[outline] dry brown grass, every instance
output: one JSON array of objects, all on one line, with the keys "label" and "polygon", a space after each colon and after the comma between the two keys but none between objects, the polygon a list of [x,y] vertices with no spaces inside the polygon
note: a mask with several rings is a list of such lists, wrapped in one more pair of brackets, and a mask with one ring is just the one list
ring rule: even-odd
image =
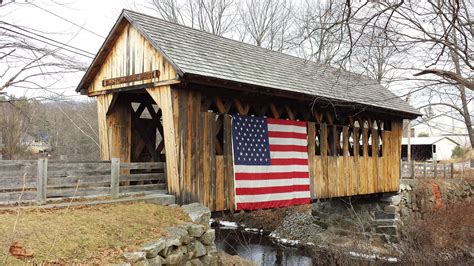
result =
[{"label": "dry brown grass", "polygon": [[[21,210],[15,232],[12,236],[12,231],[17,215],[17,210],[1,210],[0,215],[0,264],[22,264],[26,262],[35,263],[50,262],[65,263],[107,263],[118,262],[123,251],[133,250],[144,243],[163,236],[163,229],[169,226],[180,223],[189,219],[179,208],[170,207],[144,203],[134,203],[132,204],[124,204],[104,205],[88,207],[76,207],[69,209],[41,209]],[[9,254],[9,249],[13,242],[19,243],[27,252],[34,252],[34,257],[25,261],[19,260]]]},{"label": "dry brown grass", "polygon": [[466,256],[471,256],[467,253],[471,252],[474,245],[474,205],[469,202],[457,202],[445,205],[443,208],[433,210],[424,214],[423,219],[413,222],[407,226],[403,232],[403,238],[406,244],[406,249],[405,256],[407,261],[418,261],[421,257],[426,261],[439,261],[446,258],[447,256],[453,259]]}]

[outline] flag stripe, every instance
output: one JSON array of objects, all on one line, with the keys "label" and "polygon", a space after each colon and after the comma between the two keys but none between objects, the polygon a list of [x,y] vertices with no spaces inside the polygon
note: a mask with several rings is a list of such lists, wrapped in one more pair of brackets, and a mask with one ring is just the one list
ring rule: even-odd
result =
[{"label": "flag stripe", "polygon": [[285,120],[280,119],[268,118],[267,118],[267,123],[270,124],[285,125],[289,125],[303,127],[306,129],[306,122],[304,121]]},{"label": "flag stripe", "polygon": [[276,172],[270,173],[272,172],[254,173],[245,173],[239,172],[241,173],[235,173],[235,179],[238,180],[255,180],[276,179],[283,179],[302,178],[309,178],[309,173],[307,172]]},{"label": "flag stripe", "polygon": [[306,204],[310,203],[310,199],[308,198],[297,198],[288,200],[270,201],[255,202],[249,203],[237,203],[237,209],[244,209],[248,210],[263,209],[268,208],[283,207],[287,206],[296,205]]},{"label": "flag stripe", "polygon": [[271,158],[294,158],[307,159],[308,157],[308,153],[306,152],[296,152],[290,151],[284,152],[280,152],[274,151],[276,152],[271,151],[270,154]]},{"label": "flag stripe", "polygon": [[256,187],[250,187],[236,188],[236,194],[239,195],[258,195],[263,194],[284,193],[293,192],[308,191],[310,187],[309,185],[291,185],[287,186],[278,186]]},{"label": "flag stripe", "polygon": [[268,133],[269,138],[289,138],[302,139],[307,140],[307,135],[304,133],[287,132],[271,131]]},{"label": "flag stripe", "polygon": [[306,139],[302,140],[304,139],[282,138],[269,138],[269,144],[272,145],[295,145],[307,147],[307,141]]},{"label": "flag stripe", "polygon": [[307,166],[308,164],[308,159],[298,159],[294,158],[278,159],[273,159],[272,157],[271,162],[271,164],[274,165],[302,165]]},{"label": "flag stripe", "polygon": [[309,190],[307,191],[299,191],[283,193],[257,194],[259,195],[237,195],[236,193],[236,201],[239,202],[255,202],[273,200],[284,200],[288,199],[297,198],[310,197],[310,193]]},{"label": "flag stripe", "polygon": [[237,189],[238,188],[243,188],[262,187],[275,186],[273,187],[281,186],[302,185],[309,185],[309,178],[292,178],[290,179],[277,179],[257,180],[259,181],[253,180],[237,180],[235,181]]},{"label": "flag stripe", "polygon": [[270,144],[270,151],[294,151],[303,152],[307,152],[307,146],[291,145],[274,145]]},{"label": "flag stripe", "polygon": [[294,165],[279,165],[271,166],[273,165],[268,166],[254,165],[235,165],[234,168],[235,173],[268,173],[289,172],[308,172],[308,166]]},{"label": "flag stripe", "polygon": [[287,132],[302,133],[306,133],[306,127],[294,126],[288,125],[284,125],[268,124],[268,132],[272,132],[276,131],[281,132]]}]

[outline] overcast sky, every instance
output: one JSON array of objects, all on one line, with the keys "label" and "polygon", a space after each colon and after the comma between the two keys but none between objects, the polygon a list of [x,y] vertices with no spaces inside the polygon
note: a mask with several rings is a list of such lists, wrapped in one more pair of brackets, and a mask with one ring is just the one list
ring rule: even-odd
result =
[{"label": "overcast sky", "polygon": [[[41,31],[50,33],[48,37],[68,44],[95,54],[99,48],[118,17],[123,8],[132,9],[151,14],[154,12],[145,6],[148,1],[106,0],[89,0],[73,1],[63,0],[55,1],[35,0],[25,4],[25,0],[16,0],[16,3],[10,3],[12,0],[3,0],[3,6],[0,6],[0,20],[16,25],[27,27]],[[73,98],[81,98],[75,93],[74,89],[82,77],[83,73],[79,73],[68,77],[64,85],[71,88],[64,91]],[[77,56],[76,58],[89,65],[92,59],[87,57]],[[15,91],[9,90],[9,94],[14,94],[18,96],[25,94],[25,92],[17,89]],[[31,92],[26,93],[29,96],[44,93],[39,91]],[[62,17],[82,27],[77,26],[59,17]],[[88,30],[97,34],[86,31]]]}]

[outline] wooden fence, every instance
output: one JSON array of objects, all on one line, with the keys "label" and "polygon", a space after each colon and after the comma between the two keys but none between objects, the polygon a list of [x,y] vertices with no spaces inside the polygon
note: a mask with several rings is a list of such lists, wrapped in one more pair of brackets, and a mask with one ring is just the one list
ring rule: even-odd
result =
[{"label": "wooden fence", "polygon": [[165,164],[160,162],[145,162],[121,163],[117,158],[110,161],[96,161],[92,162],[78,161],[52,161],[43,158],[36,160],[0,160],[0,204],[9,204],[23,202],[35,202],[39,204],[44,204],[50,199],[78,197],[110,196],[115,198],[128,193],[166,190]]},{"label": "wooden fence", "polygon": [[435,161],[431,162],[420,162],[410,161],[412,162],[403,161],[401,164],[401,174],[402,178],[413,178],[411,179],[418,178],[454,178],[455,168],[453,163],[440,163]]}]

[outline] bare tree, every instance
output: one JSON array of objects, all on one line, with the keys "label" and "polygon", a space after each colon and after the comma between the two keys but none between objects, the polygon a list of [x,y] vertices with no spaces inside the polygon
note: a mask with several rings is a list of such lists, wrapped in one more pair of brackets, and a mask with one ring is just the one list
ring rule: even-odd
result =
[{"label": "bare tree", "polygon": [[341,53],[340,47],[344,46],[343,40],[346,35],[337,28],[332,26],[335,23],[339,22],[344,14],[342,12],[344,4],[331,1],[321,1],[305,0],[304,4],[300,8],[296,14],[299,34],[298,32],[297,46],[300,48],[299,51],[306,59],[313,60],[322,64],[330,64],[335,63],[335,59],[339,57]]},{"label": "bare tree", "polygon": [[0,126],[1,130],[0,132],[3,143],[2,149],[6,159],[15,159],[15,156],[23,154],[26,150],[26,145],[21,141],[26,133],[31,121],[31,111],[32,109],[30,104],[26,98],[22,98],[20,99],[13,99],[15,103],[4,101],[0,101]]},{"label": "bare tree", "polygon": [[235,15],[233,11],[234,7],[234,0],[192,0],[188,1],[168,0],[152,0],[152,8],[155,9],[160,17],[168,21],[192,27],[218,35],[223,35],[229,32],[233,26]]},{"label": "bare tree", "polygon": [[[472,74],[474,69],[473,59],[474,55],[474,24],[472,20],[474,9],[471,4],[463,0],[444,1],[433,0],[429,1],[378,1],[358,2],[346,1],[341,9],[342,15],[340,19],[326,26],[326,30],[343,32],[347,37],[340,40],[342,45],[340,61],[347,61],[356,55],[357,48],[369,36],[375,37],[380,34],[387,40],[389,45],[397,49],[404,49],[409,50],[410,59],[406,60],[400,70],[409,71],[412,75],[409,79],[417,82],[418,87],[413,89],[412,93],[418,92],[428,98],[428,105],[435,107],[444,107],[455,110],[463,121],[470,137],[472,147],[474,148],[474,138],[471,119],[468,106],[473,97],[474,83]],[[316,27],[312,30],[316,31],[322,27]],[[369,69],[368,63],[367,61],[365,67]]]},{"label": "bare tree", "polygon": [[288,45],[293,38],[293,31],[292,33],[294,23],[293,14],[293,7],[290,1],[282,0],[267,1],[249,0],[245,0],[240,6],[239,10],[241,25],[243,34],[241,34],[241,39],[250,38],[247,41],[258,46],[279,51],[283,51],[289,49]]}]

